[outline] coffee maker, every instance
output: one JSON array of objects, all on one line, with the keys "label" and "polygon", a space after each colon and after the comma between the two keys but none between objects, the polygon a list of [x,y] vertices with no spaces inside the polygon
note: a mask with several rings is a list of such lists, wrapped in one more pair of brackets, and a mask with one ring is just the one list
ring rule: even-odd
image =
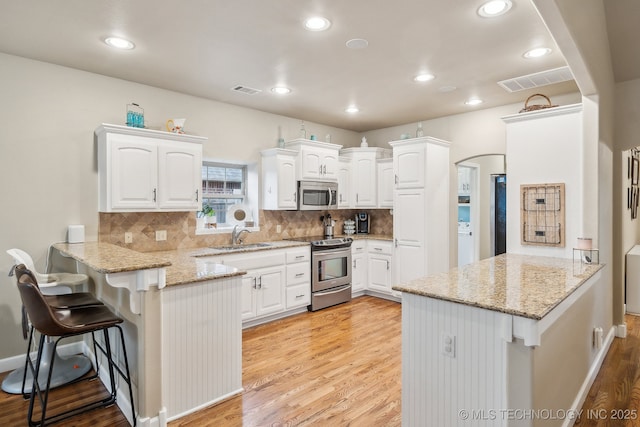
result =
[{"label": "coffee maker", "polygon": [[356,227],[356,234],[370,234],[370,216],[365,212],[360,212],[355,215]]}]

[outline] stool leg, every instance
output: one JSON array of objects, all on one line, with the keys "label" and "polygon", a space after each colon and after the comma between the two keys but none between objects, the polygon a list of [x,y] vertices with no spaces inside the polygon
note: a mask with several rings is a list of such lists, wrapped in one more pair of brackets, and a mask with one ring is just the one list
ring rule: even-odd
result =
[{"label": "stool leg", "polygon": [[104,329],[103,331],[105,342],[106,354],[108,361],[109,375],[111,387],[111,394],[114,401],[116,397],[116,389],[114,367],[115,362],[113,359],[108,329]]},{"label": "stool leg", "polygon": [[[123,353],[126,373],[126,377],[122,375],[124,379],[127,383],[129,387],[130,403],[133,422],[133,427],[137,426],[136,425],[136,414],[134,404],[133,392],[132,387],[132,381],[131,379],[126,348],[123,331],[119,325],[114,326],[118,329],[120,335]],[[118,367],[118,371],[122,374],[121,370]]]},{"label": "stool leg", "polygon": [[[32,390],[30,396],[29,406],[28,411],[28,422],[29,426],[38,425],[33,420],[33,412],[35,400],[36,395],[39,399],[42,407],[42,398],[40,392],[39,381],[35,380],[32,383]],[[27,359],[27,364],[32,373],[33,378],[38,378],[39,371],[45,339],[45,335],[41,335],[39,343],[38,351],[36,359],[36,363],[35,367],[29,356]],[[41,422],[45,419],[43,415]]]},{"label": "stool leg", "polygon": [[28,365],[30,360],[30,352],[33,339],[34,330],[34,326],[30,326],[30,330],[26,355],[24,370],[21,388],[21,392],[24,398],[26,399],[27,395],[25,391],[25,386],[26,382]]}]

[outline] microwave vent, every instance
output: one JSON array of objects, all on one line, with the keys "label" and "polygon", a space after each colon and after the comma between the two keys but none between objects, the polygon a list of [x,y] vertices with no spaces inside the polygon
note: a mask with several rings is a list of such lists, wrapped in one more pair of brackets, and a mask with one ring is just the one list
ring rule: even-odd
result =
[{"label": "microwave vent", "polygon": [[509,79],[497,82],[499,85],[509,92],[516,92],[562,82],[573,80],[573,76],[568,66],[558,68]]}]

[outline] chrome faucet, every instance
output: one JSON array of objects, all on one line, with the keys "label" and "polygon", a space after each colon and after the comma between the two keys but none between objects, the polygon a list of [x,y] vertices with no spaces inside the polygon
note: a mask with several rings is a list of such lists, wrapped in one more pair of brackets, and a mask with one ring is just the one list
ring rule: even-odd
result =
[{"label": "chrome faucet", "polygon": [[232,245],[239,245],[243,243],[243,239],[241,236],[242,232],[250,233],[251,231],[245,228],[238,230],[238,225],[236,225],[233,230],[232,233]]}]

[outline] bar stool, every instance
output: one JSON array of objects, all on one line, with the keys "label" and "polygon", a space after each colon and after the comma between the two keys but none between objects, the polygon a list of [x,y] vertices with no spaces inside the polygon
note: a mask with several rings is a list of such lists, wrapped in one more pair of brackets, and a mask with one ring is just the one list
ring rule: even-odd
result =
[{"label": "bar stool", "polygon": [[[69,273],[56,273],[48,274],[38,273],[34,268],[34,263],[30,255],[22,250],[16,248],[7,250],[8,254],[13,257],[16,264],[24,264],[30,272],[37,283],[42,283],[42,293],[49,304],[57,308],[71,308],[96,305],[103,305],[103,303],[88,292],[71,293],[69,286],[76,286],[86,282],[88,278],[85,274]],[[76,355],[64,358],[55,353],[56,361],[56,369],[53,374],[51,384],[52,388],[69,383],[85,375],[91,368],[91,363],[85,355]],[[3,391],[13,394],[25,394],[25,384],[33,381],[25,361],[24,367],[16,369],[6,376],[1,385]],[[27,340],[28,327],[26,316],[23,307],[22,314],[23,336]],[[41,367],[39,380],[41,384],[46,378],[49,367],[46,361],[45,365]],[[53,350],[49,342],[45,342],[45,356],[43,360],[49,360],[48,354]],[[29,358],[31,339],[30,338],[25,359]]]},{"label": "bar stool", "polygon": [[[51,367],[44,388],[40,386],[39,381],[33,381],[28,413],[28,422],[30,426],[43,426],[47,423],[57,422],[90,410],[111,405],[116,402],[117,394],[115,376],[115,370],[129,386],[129,395],[132,411],[133,426],[137,425],[136,420],[131,379],[123,332],[119,325],[124,321],[105,306],[92,306],[69,309],[55,309],[49,305],[42,294],[34,277],[23,264],[15,268],[18,287],[24,305],[32,325],[32,329],[37,330],[41,335],[35,364],[28,358],[28,367],[34,378],[38,378],[43,356],[43,348],[46,337],[53,337],[53,353],[49,361]],[[104,341],[104,347],[94,339],[94,348],[98,348],[107,359],[111,392],[109,397],[104,398],[66,410],[50,417],[46,416],[51,377],[55,360],[55,349],[61,339],[88,333],[92,333],[103,331]],[[115,327],[119,332],[125,366],[123,371],[113,358],[108,330]],[[33,413],[36,397],[40,400],[41,417],[39,421],[33,420]]]}]

